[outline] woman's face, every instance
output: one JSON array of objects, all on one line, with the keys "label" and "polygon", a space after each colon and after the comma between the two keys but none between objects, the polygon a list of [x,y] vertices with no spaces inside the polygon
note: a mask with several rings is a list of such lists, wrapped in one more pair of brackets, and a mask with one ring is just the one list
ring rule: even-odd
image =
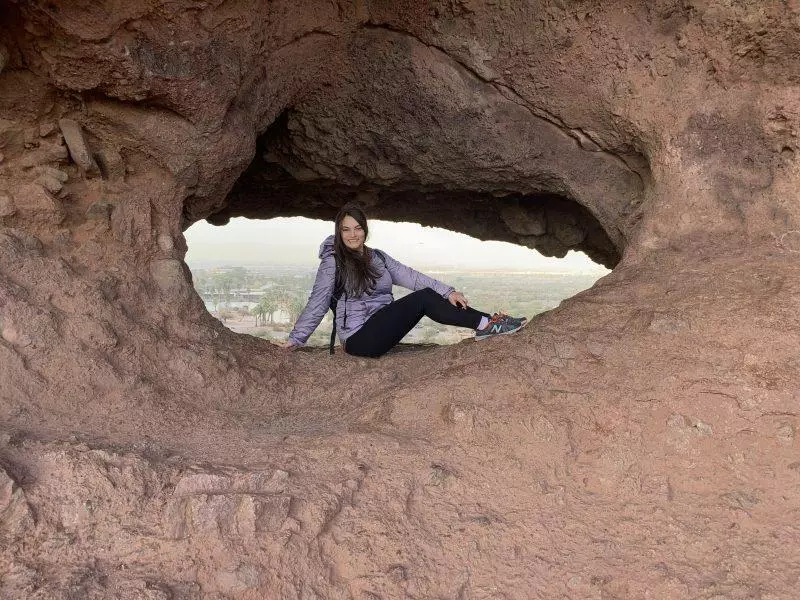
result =
[{"label": "woman's face", "polygon": [[364,230],[354,218],[347,214],[340,223],[340,234],[345,245],[351,250],[358,252],[362,251],[366,236]]}]

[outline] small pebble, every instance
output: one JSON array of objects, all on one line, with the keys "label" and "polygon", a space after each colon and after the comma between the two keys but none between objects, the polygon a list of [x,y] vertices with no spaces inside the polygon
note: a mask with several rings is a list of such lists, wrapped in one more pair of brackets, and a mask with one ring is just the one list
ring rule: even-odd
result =
[{"label": "small pebble", "polygon": [[39,133],[40,137],[46,137],[52,134],[56,129],[55,124],[51,123],[42,123],[39,127]]}]

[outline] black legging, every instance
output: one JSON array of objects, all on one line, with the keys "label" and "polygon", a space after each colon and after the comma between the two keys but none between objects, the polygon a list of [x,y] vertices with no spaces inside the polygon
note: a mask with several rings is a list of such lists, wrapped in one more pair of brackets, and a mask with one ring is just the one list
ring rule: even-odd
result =
[{"label": "black legging", "polygon": [[439,323],[477,329],[482,317],[489,315],[469,307],[463,308],[454,305],[429,287],[416,291],[383,307],[370,317],[360,329],[346,340],[345,349],[348,354],[359,356],[377,358],[392,348],[425,316]]}]

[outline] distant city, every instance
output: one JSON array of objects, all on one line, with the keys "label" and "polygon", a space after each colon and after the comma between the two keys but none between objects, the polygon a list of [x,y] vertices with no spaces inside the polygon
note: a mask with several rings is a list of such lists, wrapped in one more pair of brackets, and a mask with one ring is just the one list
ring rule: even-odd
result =
[{"label": "distant city", "polygon": [[[193,274],[194,285],[209,311],[233,331],[278,341],[286,339],[295,321],[305,307],[316,273],[316,267],[289,265],[234,265],[216,266],[203,262],[193,262],[189,264]],[[556,307],[563,300],[593,285],[605,273],[509,271],[491,272],[452,270],[421,270],[461,290],[475,308],[489,312],[501,311],[514,315],[530,317]],[[471,336],[472,331],[441,325],[425,318],[403,339],[405,343],[451,344]],[[331,314],[329,311],[309,341],[309,345],[324,346],[328,344],[331,330]],[[395,287],[394,292],[396,299],[408,293],[407,289]]]}]

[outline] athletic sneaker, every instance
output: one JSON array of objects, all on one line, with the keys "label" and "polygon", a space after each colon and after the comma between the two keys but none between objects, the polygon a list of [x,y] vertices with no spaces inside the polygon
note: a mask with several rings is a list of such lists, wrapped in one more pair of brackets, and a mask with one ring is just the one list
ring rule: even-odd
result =
[{"label": "athletic sneaker", "polygon": [[497,317],[499,319],[503,319],[509,322],[513,323],[517,323],[523,326],[527,324],[528,320],[527,317],[512,317],[502,312],[498,312],[493,315],[493,318]]},{"label": "athletic sneaker", "polygon": [[501,335],[514,333],[523,327],[527,323],[527,319],[523,318],[515,318],[499,313],[494,315],[489,321],[488,325],[483,329],[476,330],[475,335],[476,340],[486,339],[495,335]]}]

